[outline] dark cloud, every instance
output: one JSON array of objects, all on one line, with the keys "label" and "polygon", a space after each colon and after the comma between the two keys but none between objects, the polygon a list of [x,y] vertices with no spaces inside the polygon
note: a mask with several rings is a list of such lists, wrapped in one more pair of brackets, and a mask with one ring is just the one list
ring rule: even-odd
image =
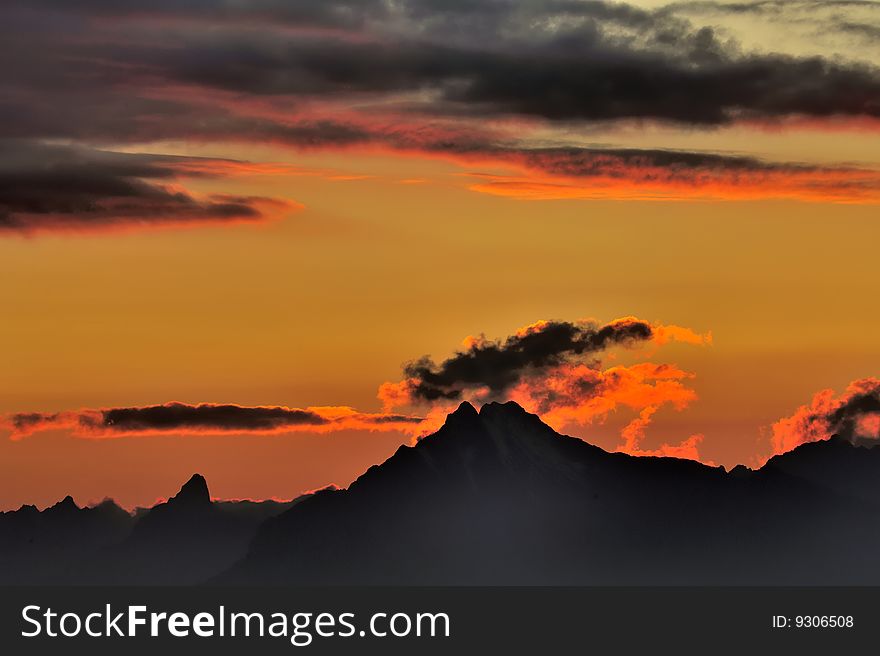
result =
[{"label": "dark cloud", "polygon": [[842,20],[836,22],[838,30],[859,36],[873,43],[880,41],[880,25],[876,24],[869,24]]},{"label": "dark cloud", "polygon": [[880,171],[866,167],[805,164],[794,162],[773,162],[746,156],[717,153],[653,149],[587,148],[521,148],[501,146],[485,150],[483,155],[527,169],[524,175],[498,174],[471,172],[476,182],[469,187],[475,191],[517,198],[600,198],[641,197],[737,199],[758,198],[785,198],[807,201],[876,203],[880,198]]},{"label": "dark cloud", "polygon": [[39,413],[34,412],[30,413],[18,413],[11,415],[9,423],[14,432],[25,434],[37,429],[42,425],[51,424],[59,419],[57,413]]},{"label": "dark cloud", "polygon": [[359,28],[368,20],[380,20],[389,16],[389,3],[384,0],[297,0],[293,2],[285,0],[152,0],[147,4],[138,0],[79,0],[72,2],[65,0],[29,0],[25,2],[12,0],[12,3],[31,9],[51,10],[55,12],[93,17],[130,18],[145,20],[152,18],[167,18],[189,19],[213,23],[236,22],[280,23],[306,27],[341,28]]},{"label": "dark cloud", "polygon": [[[189,40],[179,49],[145,53],[131,64],[145,65],[164,80],[257,95],[339,99],[382,97],[422,113],[483,117],[522,115],[557,121],[608,121],[624,119],[651,119],[701,125],[723,124],[740,118],[771,119],[795,115],[822,116],[880,116],[880,75],[873,65],[843,64],[821,58],[778,55],[740,55],[719,41],[710,27],[690,32],[680,28],[659,30],[648,38],[630,40],[608,35],[592,23],[560,33],[555,30],[541,36],[505,37],[503,32],[473,46],[442,39],[425,40],[406,34],[374,42],[308,37],[295,40],[243,34],[212,34]],[[413,94],[421,94],[426,100],[403,98]]]},{"label": "dark cloud", "polygon": [[689,176],[704,172],[730,172],[809,171],[821,171],[822,167],[784,163],[767,162],[753,157],[705,152],[653,149],[599,148],[558,148],[496,149],[500,156],[551,174],[563,176],[588,177],[595,175],[605,175],[614,170],[650,169],[659,168]]},{"label": "dark cloud", "polygon": [[271,430],[286,426],[299,426],[304,425],[319,426],[327,423],[327,419],[312,411],[276,407],[248,407],[233,405],[200,404],[195,406],[177,403],[164,405],[101,410],[99,423],[94,425],[90,416],[85,415],[80,419],[87,428],[107,429],[124,432],[219,429],[233,431]]},{"label": "dark cloud", "polygon": [[[777,54],[743,53],[736,44],[668,9],[651,11],[625,4],[568,0],[460,2],[425,0],[356,3],[326,0],[291,3],[199,1],[151,3],[148,11],[140,3],[86,2],[33,2],[8,4],[1,52],[8,63],[2,73],[4,92],[0,113],[10,134],[91,139],[214,138],[223,133],[265,139],[288,136],[292,142],[356,142],[362,137],[332,122],[295,119],[299,108],[315,101],[332,101],[374,112],[396,110],[435,116],[488,118],[520,114],[561,122],[648,119],[711,126],[744,118],[771,119],[793,116],[880,116],[880,74],[875,66]],[[155,92],[172,84],[265,98],[285,97],[292,120],[270,119],[172,94],[160,99]]]},{"label": "dark cloud", "polygon": [[3,418],[2,423],[12,430],[13,437],[18,439],[40,431],[64,429],[79,437],[100,438],[144,434],[172,434],[181,435],[214,433],[280,433],[300,431],[323,432],[346,430],[389,431],[410,431],[423,421],[422,417],[390,413],[363,413],[347,407],[317,407],[301,409],[278,406],[247,406],[206,403],[194,405],[173,402],[162,405],[100,409],[86,409],[73,412],[13,414]]},{"label": "dark cloud", "polygon": [[[178,162],[172,158],[91,152],[74,156],[44,146],[37,156],[20,158],[21,140],[83,143],[97,148],[162,141],[277,143],[301,149],[373,146],[458,157],[492,157],[558,176],[652,179],[674,177],[689,184],[720,172],[735,172],[806,171],[797,165],[776,166],[752,158],[672,151],[550,147],[518,140],[495,118],[524,115],[569,128],[582,122],[653,119],[706,127],[743,119],[770,121],[795,116],[880,117],[880,74],[875,64],[747,52],[712,28],[683,17],[684,8],[643,9],[629,4],[575,0],[499,0],[303,1],[163,0],[146,5],[132,1],[13,0],[0,6],[0,143],[0,220],[0,231],[257,220],[277,210],[267,199],[197,195],[176,185]],[[877,181],[857,179],[851,194],[842,175],[835,178],[832,197],[853,200]],[[811,190],[824,188],[828,181],[815,178],[802,183]],[[781,3],[760,3],[767,12]],[[706,3],[688,4],[693,13]],[[786,196],[810,195],[796,189]],[[744,2],[742,11],[758,10]]]},{"label": "dark cloud", "polygon": [[93,229],[130,225],[157,225],[199,222],[253,221],[265,218],[264,210],[268,206],[280,209],[285,204],[271,199],[225,195],[195,196],[174,184],[180,177],[201,177],[217,175],[232,162],[217,160],[112,152],[76,147],[7,140],[0,142],[0,230],[28,232],[49,229]]},{"label": "dark cloud", "polygon": [[492,395],[497,395],[517,384],[524,376],[561,364],[575,358],[600,352],[611,346],[649,340],[654,335],[651,325],[638,320],[621,320],[602,326],[591,323],[576,323],[557,321],[539,323],[501,341],[474,340],[466,349],[437,365],[427,356],[404,366],[404,373],[411,385],[410,391],[413,398],[429,401],[460,398],[463,391],[486,387]]},{"label": "dark cloud", "polygon": [[452,95],[452,99],[496,112],[528,114],[554,119],[611,120],[625,118],[646,118],[670,120],[694,124],[721,124],[737,118],[772,118],[790,115],[830,116],[838,114],[880,116],[880,76],[870,67],[844,67],[819,58],[802,59],[780,56],[757,56],[694,67],[635,56],[625,56],[615,60],[597,58],[584,63],[557,61],[550,66],[528,59],[500,62],[498,67]]},{"label": "dark cloud", "polygon": [[841,405],[822,419],[828,423],[829,430],[840,437],[854,442],[867,439],[875,441],[880,435],[868,434],[864,429],[862,423],[866,418],[872,416],[880,417],[880,383],[872,388],[856,393],[845,399]]}]

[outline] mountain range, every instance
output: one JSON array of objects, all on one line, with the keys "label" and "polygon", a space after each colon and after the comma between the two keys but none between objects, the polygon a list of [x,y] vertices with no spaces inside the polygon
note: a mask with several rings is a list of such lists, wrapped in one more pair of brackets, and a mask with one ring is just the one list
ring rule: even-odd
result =
[{"label": "mountain range", "polygon": [[212,501],[204,478],[196,473],[169,501],[129,513],[109,499],[93,507],[79,508],[70,496],[41,512],[28,504],[16,511],[0,514],[0,584],[122,584],[151,585],[200,583],[229,567],[246,552],[248,544],[260,524],[268,518],[288,510],[295,502]]},{"label": "mountain range", "polygon": [[110,501],[80,509],[70,497],[41,512],[29,505],[0,515],[0,583],[276,584],[459,585],[779,585],[880,584],[876,555],[880,550],[880,451],[837,438],[805,444],[753,470],[740,466],[729,471],[688,460],[609,453],[580,439],[560,435],[515,403],[488,403],[479,410],[464,402],[437,432],[399,450],[385,462],[371,467],[346,489],[327,489],[286,502],[212,502],[205,480],[196,474],[169,501],[131,515]]}]

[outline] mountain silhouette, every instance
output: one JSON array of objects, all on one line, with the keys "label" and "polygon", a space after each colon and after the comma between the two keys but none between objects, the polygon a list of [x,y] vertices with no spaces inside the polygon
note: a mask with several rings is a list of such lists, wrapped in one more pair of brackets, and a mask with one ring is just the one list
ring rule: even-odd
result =
[{"label": "mountain silhouette", "polygon": [[201,507],[205,508],[211,505],[211,500],[207,482],[204,477],[199,474],[194,474],[181,488],[179,492],[168,501],[168,506],[185,507]]},{"label": "mountain silhouette", "polygon": [[195,475],[167,502],[130,514],[108,501],[92,508],[79,508],[70,497],[41,512],[31,505],[0,515],[0,582],[188,584],[208,581],[227,584],[539,585],[770,584],[880,584],[880,569],[875,565],[880,541],[880,451],[837,438],[803,445],[755,470],[740,466],[728,471],[689,460],[610,453],[576,438],[561,435],[514,403],[488,403],[479,410],[464,402],[437,432],[410,446],[401,446],[386,462],[371,467],[346,489],[328,489],[287,502],[212,502],[205,478]]},{"label": "mountain silhouette", "polygon": [[228,583],[377,584],[733,584],[880,583],[880,570],[875,565],[880,536],[874,528],[880,515],[880,451],[859,448],[841,440],[810,444],[775,459],[756,472],[741,467],[729,473],[693,461],[609,453],[576,438],[561,436],[514,403],[484,405],[480,411],[464,402],[439,431],[411,446],[403,446],[382,465],[372,467],[346,490],[320,492],[262,525],[245,559],[216,580]]},{"label": "mountain silhouette", "polygon": [[198,583],[222,571],[244,555],[257,526],[266,519],[289,508],[292,502],[212,501],[205,478],[196,473],[168,501],[131,514],[109,500],[90,508],[79,508],[70,496],[41,512],[33,506],[23,506],[17,511],[0,514],[0,583],[11,584],[55,583],[76,584],[191,584]]},{"label": "mountain silhouette", "polygon": [[109,499],[91,508],[78,508],[72,497],[68,496],[61,501],[41,512],[33,505],[24,505],[19,510],[0,514],[0,582],[7,584],[49,584],[79,580],[87,570],[92,571],[89,564],[110,545],[121,542],[130,531],[132,516]]}]

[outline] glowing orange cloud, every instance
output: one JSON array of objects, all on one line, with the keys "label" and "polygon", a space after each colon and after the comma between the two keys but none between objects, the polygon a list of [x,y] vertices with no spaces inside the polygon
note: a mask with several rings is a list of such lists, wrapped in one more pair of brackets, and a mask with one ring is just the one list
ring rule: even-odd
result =
[{"label": "glowing orange cloud", "polygon": [[798,408],[793,415],[779,420],[772,425],[770,438],[772,454],[780,454],[791,450],[804,443],[828,439],[833,435],[852,441],[880,439],[880,379],[870,377],[849,383],[843,394],[837,395],[833,389],[826,389],[815,394],[811,402]]},{"label": "glowing orange cloud", "polygon": [[560,427],[573,424],[585,425],[604,420],[609,414],[622,407],[637,411],[669,405],[681,411],[697,398],[695,392],[685,384],[696,376],[673,365],[646,362],[628,366],[617,366],[602,370],[583,365],[566,365],[552,369],[539,378],[525,380],[512,391],[511,398],[525,407],[533,408],[551,425]]},{"label": "glowing orange cloud", "polygon": [[618,447],[618,451],[638,456],[647,456],[670,457],[702,461],[698,446],[703,442],[704,438],[703,434],[695,434],[675,445],[664,443],[657,449],[645,449],[640,445],[644,439],[646,430],[659,407],[653,406],[648,406],[641,411],[638,417],[633,420],[622,430],[621,435],[624,441],[622,445]]},{"label": "glowing orange cloud", "polygon": [[672,341],[701,346],[711,345],[713,340],[711,331],[704,333],[697,333],[689,328],[673,325],[658,325],[653,326],[654,333],[653,340],[657,345],[662,345]]},{"label": "glowing orange cloud", "polygon": [[747,172],[722,170],[685,174],[658,167],[629,167],[601,171],[588,177],[571,177],[547,175],[538,171],[523,175],[472,174],[479,181],[467,187],[476,192],[522,200],[552,200],[575,199],[653,201],[732,201],[782,199],[815,202],[872,204],[880,202],[880,172],[871,170],[841,169],[799,171],[794,169]]},{"label": "glowing orange cloud", "polygon": [[544,421],[562,432],[566,426],[602,423],[612,413],[622,408],[638,412],[638,416],[628,423],[621,432],[622,443],[617,447],[618,451],[635,455],[668,456],[700,460],[698,447],[703,438],[699,435],[694,435],[677,445],[664,444],[656,450],[648,450],[642,447],[646,431],[657,411],[667,405],[678,411],[685,410],[697,397],[695,391],[687,386],[687,381],[694,378],[694,374],[668,364],[641,363],[631,366],[618,366],[600,371],[581,365],[573,367],[560,367],[541,380],[531,380],[514,389],[513,399],[541,415]]}]

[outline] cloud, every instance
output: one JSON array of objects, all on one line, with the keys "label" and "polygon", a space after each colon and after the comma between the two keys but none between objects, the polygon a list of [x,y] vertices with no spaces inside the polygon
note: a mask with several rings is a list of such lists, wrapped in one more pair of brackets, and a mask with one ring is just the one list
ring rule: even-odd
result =
[{"label": "cloud", "polygon": [[[126,133],[134,140],[167,138],[168,131],[195,134],[226,129],[259,132],[283,131],[284,126],[216,111],[192,111],[192,96],[158,99],[150,94],[157,89],[185,85],[194,88],[196,98],[218,91],[270,102],[284,99],[288,114],[321,104],[357,108],[364,116],[418,114],[415,124],[429,116],[488,119],[516,116],[555,122],[654,120],[702,126],[795,116],[880,117],[880,72],[870,63],[761,52],[744,52],[736,42],[669,9],[650,10],[619,3],[569,1],[448,3],[417,0],[354,3],[335,0],[310,0],[303,2],[158,2],[145,9],[137,3],[6,2],[3,50],[31,53],[15,70],[6,71],[8,94],[0,113],[11,120],[10,133],[52,137],[60,133],[109,137]],[[315,131],[338,139],[337,129]],[[51,109],[65,107],[63,117]]]},{"label": "cloud", "polygon": [[790,19],[797,16],[809,17],[813,16],[818,22],[822,19],[816,15],[818,10],[827,10],[831,11],[850,10],[878,11],[880,8],[874,0],[755,0],[740,2],[733,2],[705,0],[687,0],[682,2],[673,2],[662,8],[661,12],[673,14],[680,12],[688,14],[730,14],[741,15],[750,14],[772,19]]},{"label": "cloud", "polygon": [[465,338],[463,349],[438,364],[426,356],[404,365],[405,380],[400,383],[387,383],[380,388],[379,396],[388,408],[406,403],[461,399],[467,393],[478,391],[487,399],[496,398],[506,393],[522,381],[563,365],[587,361],[613,346],[630,346],[656,339],[664,342],[672,339],[701,342],[707,339],[685,328],[656,326],[633,317],[627,317],[602,325],[593,322],[541,321],[522,328],[504,340],[488,340],[484,335]]},{"label": "cloud", "polygon": [[728,32],[734,31],[748,41],[762,43],[760,35],[780,35],[771,46],[775,49],[786,48],[796,53],[806,50],[833,60],[840,60],[844,57],[875,63],[880,53],[880,25],[880,4],[873,0],[754,0],[743,2],[711,1],[688,1],[672,3],[658,10],[660,13],[706,24],[720,25]]},{"label": "cloud", "polygon": [[[674,365],[643,362],[627,366],[616,366],[606,369],[584,365],[565,365],[551,369],[544,376],[524,380],[511,393],[512,399],[542,415],[543,420],[559,430],[575,425],[582,426],[605,422],[610,415],[623,409],[636,412],[637,416],[624,426],[620,433],[621,441],[615,451],[641,456],[662,456],[701,460],[699,449],[704,437],[696,433],[676,445],[665,443],[654,449],[645,448],[646,432],[660,408],[670,407],[676,411],[683,411],[697,399],[697,394],[687,383],[696,376]],[[663,345],[673,340],[696,345],[711,344],[711,337],[677,326],[653,326],[652,342]]]},{"label": "cloud", "polygon": [[93,17],[150,20],[187,19],[209,21],[213,24],[231,23],[235,24],[248,23],[284,24],[303,27],[344,28],[355,28],[361,26],[368,18],[381,19],[388,16],[389,5],[385,0],[302,0],[292,3],[287,0],[249,0],[245,2],[233,0],[152,0],[148,6],[136,0],[79,0],[75,4],[62,0],[36,0],[17,3],[21,6],[48,9],[64,13],[86,15]]},{"label": "cloud", "polygon": [[486,388],[490,395],[498,395],[509,389],[530,373],[557,366],[569,360],[602,351],[614,344],[625,344],[649,339],[652,333],[650,325],[644,322],[627,319],[601,326],[589,322],[575,323],[560,321],[542,321],[523,328],[503,341],[491,341],[482,336],[465,339],[465,349],[437,365],[427,356],[404,365],[404,371],[412,400],[428,401],[461,399],[464,390]]},{"label": "cloud", "polygon": [[[819,121],[861,123],[880,118],[880,69],[870,62],[747,50],[701,21],[698,4],[650,10],[628,4],[563,0],[470,2],[302,0],[298,2],[202,0],[136,2],[13,0],[0,7],[0,56],[15,64],[4,68],[0,116],[0,140],[71,141],[96,147],[169,141],[267,143],[303,150],[369,149],[513,166],[516,174],[476,173],[473,191],[517,198],[728,199],[783,198],[821,202],[876,202],[880,194],[880,172],[847,166],[780,163],[719,153],[584,147],[577,133],[586,124],[665,122],[703,128],[738,122],[805,126]],[[25,180],[41,192],[40,198],[11,196],[0,207],[0,224],[8,229],[83,228],[117,223],[154,225],[255,220],[285,211],[268,200],[231,195],[201,196],[152,176],[169,163],[155,163],[143,176],[103,174],[101,180],[85,179],[81,196],[64,191],[62,178]],[[109,197],[91,195],[89,184],[118,193]]]},{"label": "cloud", "polygon": [[467,337],[461,350],[438,364],[426,356],[404,366],[405,380],[381,385],[378,394],[387,412],[399,407],[416,406],[429,408],[417,432],[427,434],[441,425],[446,414],[460,401],[513,400],[558,430],[563,431],[568,427],[601,424],[617,412],[634,412],[637,416],[623,429],[617,450],[636,455],[673,455],[677,457],[699,459],[698,446],[703,437],[693,435],[680,444],[665,444],[654,450],[644,448],[645,430],[658,410],[665,407],[681,412],[698,398],[688,383],[696,376],[674,365],[650,362],[604,367],[601,358],[611,347],[659,346],[675,341],[696,345],[711,344],[711,334],[702,335],[684,327],[653,324],[634,317],[626,317],[603,325],[594,322],[541,321],[522,328],[503,340],[488,340],[484,335]]},{"label": "cloud", "polygon": [[541,377],[524,380],[512,391],[512,397],[532,407],[554,425],[584,425],[603,420],[621,406],[638,411],[670,404],[680,411],[697,398],[695,392],[685,384],[695,375],[674,365],[643,362],[627,366],[617,366],[606,369],[597,366],[579,365],[568,365],[554,368]]},{"label": "cloud", "polygon": [[[664,444],[657,451],[644,448],[644,434],[655,413],[666,406],[680,412],[698,398],[688,383],[695,375],[671,364],[649,362],[603,367],[602,357],[613,358],[612,348],[659,347],[674,341],[695,345],[710,345],[712,336],[679,326],[652,323],[630,316],[603,324],[593,321],[541,321],[525,326],[503,340],[489,340],[483,335],[466,337],[460,351],[438,364],[426,357],[404,366],[406,378],[398,383],[383,383],[378,392],[385,408],[380,413],[365,413],[346,406],[321,406],[301,408],[204,403],[196,405],[174,402],[160,405],[95,409],[50,413],[16,413],[0,418],[0,425],[11,431],[11,439],[20,439],[45,430],[65,430],[77,437],[97,439],[145,435],[271,434],[299,432],[324,433],[346,430],[393,431],[416,437],[435,431],[461,398],[475,402],[514,400],[558,430],[574,425],[602,424],[615,412],[633,412],[637,415],[623,430],[618,450],[635,454],[671,454],[681,457],[697,457],[698,435],[676,445]],[[399,412],[402,406],[419,406],[419,414]]]},{"label": "cloud", "polygon": [[844,32],[860,37],[865,42],[874,46],[880,41],[880,25],[873,23],[861,23],[841,20],[837,24],[837,29]]},{"label": "cloud", "polygon": [[4,423],[12,432],[12,439],[20,439],[41,431],[65,429],[71,431],[75,436],[87,438],[109,438],[142,435],[189,435],[235,433],[253,433],[258,434],[295,432],[299,431],[324,433],[345,430],[391,431],[410,431],[423,420],[420,416],[386,413],[363,413],[344,406],[311,407],[303,409],[277,406],[242,406],[231,404],[202,404],[194,405],[172,402],[163,405],[101,409],[85,409],[73,412],[47,413],[20,413],[7,416]]},{"label": "cloud", "polygon": [[638,456],[670,457],[695,460],[702,460],[699,448],[705,438],[701,433],[692,435],[678,444],[663,444],[657,449],[644,449],[642,443],[645,437],[646,429],[650,425],[654,415],[659,408],[652,405],[642,409],[638,417],[631,421],[620,434],[624,441],[619,447],[618,451]]},{"label": "cloud", "polygon": [[179,185],[182,178],[221,178],[247,171],[249,165],[243,162],[115,152],[72,146],[49,145],[37,142],[0,140],[0,232],[11,231],[27,233],[48,230],[95,230],[119,227],[137,227],[261,221],[292,211],[297,207],[294,203],[262,197],[221,194],[197,195]]},{"label": "cloud", "polygon": [[793,415],[779,420],[772,425],[770,438],[773,454],[780,454],[791,450],[804,443],[828,439],[834,435],[854,443],[873,443],[880,438],[880,378],[865,378],[850,383],[843,394],[837,395],[834,390],[828,389],[818,392],[809,404],[799,407]]},{"label": "cloud", "polygon": [[715,153],[641,149],[553,148],[543,149],[499,151],[499,159],[522,167],[523,173],[511,175],[471,173],[475,181],[468,186],[472,191],[524,200],[582,199],[684,200],[744,200],[779,198],[817,202],[880,203],[880,170],[847,166],[822,166],[764,161],[757,158]]},{"label": "cloud", "polygon": [[683,411],[697,400],[697,394],[688,384],[696,375],[674,365],[643,362],[630,365],[620,365],[604,369],[597,365],[564,365],[550,369],[540,376],[525,379],[511,391],[510,397],[531,411],[539,413],[544,421],[561,432],[568,427],[604,424],[611,415],[623,411],[636,412],[636,416],[621,429],[621,441],[615,450],[633,455],[662,455],[700,460],[698,447],[703,438],[695,434],[678,444],[663,444],[655,450],[644,447],[646,432],[660,408],[669,407],[676,411]]}]

